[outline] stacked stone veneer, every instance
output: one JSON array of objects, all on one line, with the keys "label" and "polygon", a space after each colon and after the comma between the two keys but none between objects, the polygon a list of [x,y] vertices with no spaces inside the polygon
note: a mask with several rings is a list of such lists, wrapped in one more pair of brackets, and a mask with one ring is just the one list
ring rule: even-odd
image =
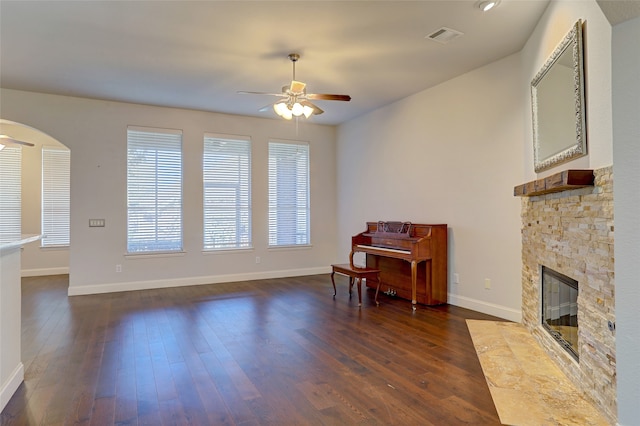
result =
[{"label": "stacked stone veneer", "polygon": [[[594,171],[596,184],[591,187],[531,197],[522,197],[522,208],[523,301],[522,306],[523,323],[578,388],[615,424],[617,418],[615,332],[609,330],[608,320],[615,324],[614,281],[613,168],[609,167]],[[546,331],[541,324],[541,265],[551,268],[578,281],[578,346],[579,362],[575,361]]]}]

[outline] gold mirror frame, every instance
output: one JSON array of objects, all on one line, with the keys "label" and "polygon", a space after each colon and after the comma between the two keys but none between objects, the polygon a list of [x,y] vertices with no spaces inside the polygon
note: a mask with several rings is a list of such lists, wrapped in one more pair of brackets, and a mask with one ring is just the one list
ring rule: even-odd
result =
[{"label": "gold mirror frame", "polygon": [[585,108],[583,41],[582,31],[583,21],[579,19],[531,82],[533,126],[534,168],[537,173],[565,162],[587,154]]}]

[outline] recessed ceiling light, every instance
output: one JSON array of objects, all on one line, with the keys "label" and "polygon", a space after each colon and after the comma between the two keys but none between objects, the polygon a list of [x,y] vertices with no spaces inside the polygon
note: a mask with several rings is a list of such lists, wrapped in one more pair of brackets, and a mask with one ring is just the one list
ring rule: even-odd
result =
[{"label": "recessed ceiling light", "polygon": [[499,0],[490,0],[488,1],[482,1],[478,3],[478,6],[483,12],[487,12],[499,5]]}]

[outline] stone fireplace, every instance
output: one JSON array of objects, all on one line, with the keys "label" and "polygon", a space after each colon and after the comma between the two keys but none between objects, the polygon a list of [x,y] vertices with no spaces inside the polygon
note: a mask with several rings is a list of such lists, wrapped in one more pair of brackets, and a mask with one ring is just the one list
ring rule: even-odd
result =
[{"label": "stone fireplace", "polygon": [[[522,321],[547,353],[583,393],[615,424],[617,414],[616,399],[616,384],[614,272],[613,246],[614,242],[613,209],[613,170],[611,166],[593,171],[593,185],[573,188],[570,184],[551,193],[539,191],[532,196],[515,191],[517,195],[525,195],[522,199],[522,252],[523,260],[522,283],[523,288]],[[576,319],[579,326],[576,330],[576,357],[572,356],[543,325],[542,304],[542,266],[578,282]],[[526,184],[527,188],[539,188],[540,181]]]}]

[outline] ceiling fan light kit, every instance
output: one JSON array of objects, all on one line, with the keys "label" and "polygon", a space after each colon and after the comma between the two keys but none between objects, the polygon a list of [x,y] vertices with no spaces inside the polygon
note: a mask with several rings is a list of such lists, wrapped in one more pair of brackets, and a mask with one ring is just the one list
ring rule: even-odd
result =
[{"label": "ceiling fan light kit", "polygon": [[292,105],[283,100],[276,103],[273,106],[274,111],[280,116],[288,120],[292,119],[294,116],[298,117],[303,115],[308,119],[315,111],[313,107],[308,105],[303,105],[302,103],[298,102],[293,103]]},{"label": "ceiling fan light kit", "polygon": [[[282,99],[273,104],[273,109],[277,115],[287,120],[291,120],[294,117],[300,117],[304,115],[308,119],[313,115],[318,115],[324,112],[321,108],[310,102],[309,99],[320,100],[350,101],[351,97],[348,95],[324,94],[307,94],[306,89],[306,83],[301,82],[296,80],[295,69],[295,65],[301,56],[296,53],[292,53],[287,55],[293,66],[293,77],[291,83],[282,87],[282,93],[251,92],[243,91],[237,92],[241,94],[254,94],[280,96]],[[262,111],[266,109],[266,107],[259,110]]]}]

